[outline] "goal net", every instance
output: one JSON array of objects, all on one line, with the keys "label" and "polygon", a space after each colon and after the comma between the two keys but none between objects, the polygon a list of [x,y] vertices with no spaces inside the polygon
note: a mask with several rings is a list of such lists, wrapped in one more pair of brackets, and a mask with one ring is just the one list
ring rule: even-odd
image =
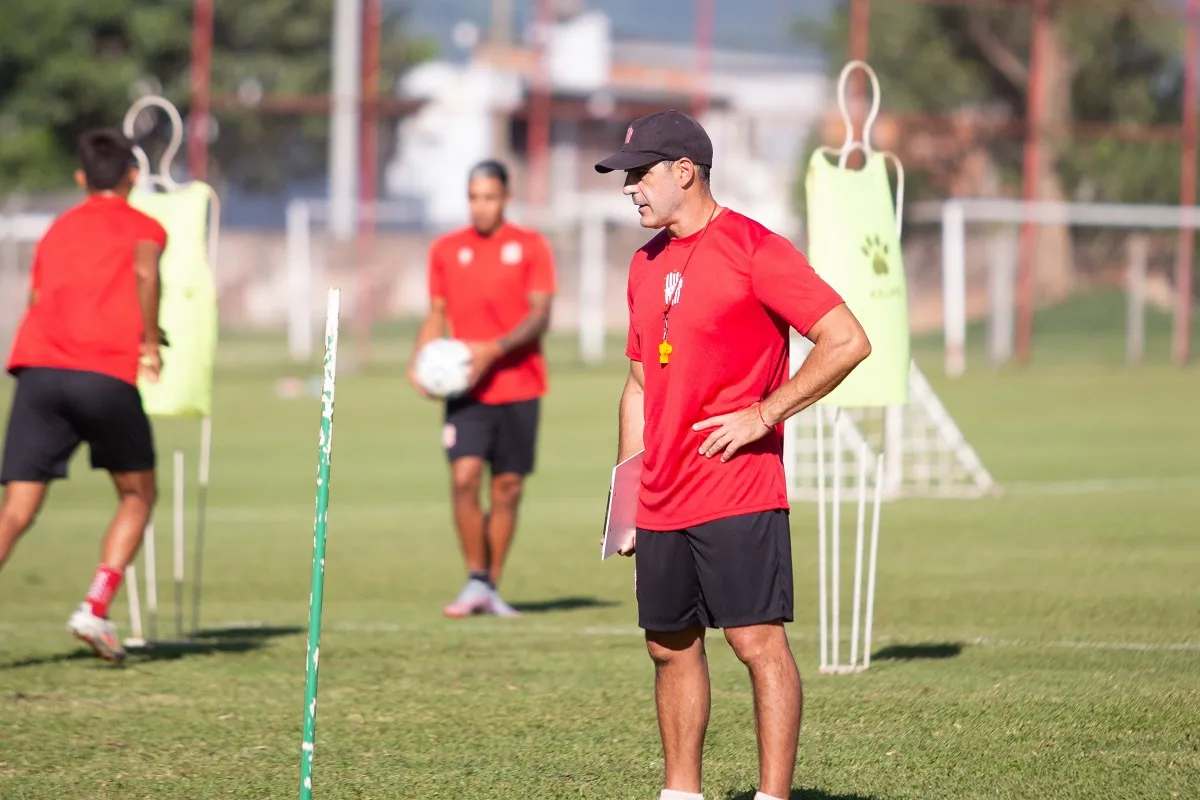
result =
[{"label": "goal net", "polygon": [[[837,484],[842,498],[853,498],[861,491],[873,491],[873,469],[862,469],[883,454],[883,499],[892,500],[906,497],[975,498],[993,493],[997,488],[993,479],[914,361],[909,371],[909,400],[905,405],[882,408],[835,409],[824,405],[813,406],[792,417],[785,425],[785,469],[791,499],[816,502],[821,492],[822,479],[827,491]],[[798,369],[812,345],[802,337],[792,337],[791,364]]]}]

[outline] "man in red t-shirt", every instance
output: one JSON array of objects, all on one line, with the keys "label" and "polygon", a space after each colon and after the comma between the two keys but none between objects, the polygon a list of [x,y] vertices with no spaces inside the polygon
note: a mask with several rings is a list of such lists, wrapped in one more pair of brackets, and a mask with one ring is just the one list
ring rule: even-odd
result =
[{"label": "man in red t-shirt", "polygon": [[[656,669],[656,691],[665,758],[665,799],[700,798],[701,757],[710,699],[704,640],[706,628],[719,628],[751,673],[761,765],[759,800],[790,796],[801,716],[802,685],[783,625],[794,618],[788,503],[782,457],[782,422],[834,389],[871,351],[865,332],[843,302],[785,238],[714,200],[708,183],[714,149],[699,122],[674,110],[641,117],[627,129],[623,149],[595,165],[598,172],[625,171],[624,194],[632,198],[644,228],[664,229],[633,255],[628,282],[630,372],[621,398],[618,463],[644,450],[636,538],[622,553],[636,556],[635,582],[639,616]],[[813,341],[813,350],[796,374],[790,375],[788,353],[789,327]]]},{"label": "man in red t-shirt", "polygon": [[[518,612],[501,599],[496,588],[512,541],[524,479],[534,468],[540,400],[547,390],[547,370],[540,343],[548,325],[557,280],[550,245],[540,233],[508,223],[503,213],[510,196],[507,170],[499,161],[485,161],[471,169],[468,184],[471,225],[443,236],[433,243],[429,256],[430,311],[420,329],[414,352],[446,332],[468,344],[472,353],[471,388],[466,395],[447,401],[442,439],[451,467],[454,516],[468,572],[467,584],[443,613],[454,618],[482,612],[515,617]],[[479,501],[485,461],[491,469],[490,506],[486,515]],[[409,380],[424,394],[410,366]]]},{"label": "man in red t-shirt", "polygon": [[0,566],[6,560],[19,536],[30,526],[43,501],[49,481],[66,478],[70,459],[83,441],[89,445],[92,468],[110,472],[119,496],[118,510],[107,531],[100,563],[84,601],[68,621],[68,629],[106,660],[117,662],[126,656],[107,613],[127,567],[139,549],[155,498],[155,454],[151,428],[137,386],[139,372],[156,381],[160,369],[159,260],[167,239],[163,226],[126,203],[136,176],[132,145],[117,131],[93,130],[80,137],[81,168],[75,178],[88,198],[56,219],[38,244],[32,269],[30,302],[15,339],[7,369],[17,379],[4,446],[0,482],[5,488],[0,515]]}]

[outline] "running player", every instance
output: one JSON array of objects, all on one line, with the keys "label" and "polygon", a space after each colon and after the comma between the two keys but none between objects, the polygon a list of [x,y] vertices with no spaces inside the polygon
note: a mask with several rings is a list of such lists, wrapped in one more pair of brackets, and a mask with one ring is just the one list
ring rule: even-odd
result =
[{"label": "running player", "polygon": [[[557,280],[550,245],[540,233],[517,226],[505,220],[505,207],[510,198],[508,172],[500,162],[484,161],[470,171],[468,185],[471,225],[439,238],[431,247],[428,266],[431,309],[419,331],[414,357],[423,345],[447,332],[467,342],[472,351],[471,388],[465,396],[446,402],[442,442],[450,463],[454,517],[469,579],[455,600],[443,609],[448,617],[465,617],[479,612],[514,617],[518,612],[500,598],[497,588],[514,533],[524,480],[534,469],[540,401],[547,389],[547,372],[540,341],[548,327]],[[490,508],[485,514],[480,498],[485,462],[490,470]],[[409,380],[423,393],[410,365]]]},{"label": "running player", "polygon": [[84,601],[68,620],[68,630],[108,661],[119,662],[126,656],[107,611],[140,544],[155,501],[155,454],[151,428],[137,386],[139,372],[156,381],[160,370],[159,259],[168,238],[164,227],[126,202],[137,174],[131,145],[119,132],[104,129],[85,132],[79,143],[81,166],[74,179],[88,193],[85,200],[56,219],[37,246],[31,274],[32,293],[11,352],[7,369],[17,380],[0,469],[4,495],[0,513],[0,567],[6,561],[20,535],[30,527],[44,499],[50,481],[67,478],[69,462],[81,442],[88,442],[92,467],[110,472],[118,497],[118,508],[105,537],[100,562]]}]

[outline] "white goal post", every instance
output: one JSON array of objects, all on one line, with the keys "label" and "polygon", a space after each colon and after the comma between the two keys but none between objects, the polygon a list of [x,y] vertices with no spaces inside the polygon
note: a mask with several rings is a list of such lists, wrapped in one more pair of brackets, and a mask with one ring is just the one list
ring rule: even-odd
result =
[{"label": "white goal post", "polygon": [[[911,204],[908,217],[915,222],[941,222],[945,353],[944,368],[947,375],[960,376],[966,368],[967,292],[967,242],[966,227],[969,223],[1034,224],[1042,226],[1063,225],[1078,227],[1135,229],[1200,229],[1200,207],[1107,203],[1084,203],[971,198]],[[1146,255],[1143,242],[1135,238],[1130,241],[1128,257],[1130,298],[1127,325],[1127,355],[1131,361],[1140,358],[1144,303]],[[1016,273],[1016,249],[1008,257],[1000,256],[990,277],[993,311],[1000,323],[993,351],[999,351],[1000,361],[1006,357],[1004,338],[1011,336],[1011,326],[1003,323],[1011,317],[1013,300],[1012,280]]]}]

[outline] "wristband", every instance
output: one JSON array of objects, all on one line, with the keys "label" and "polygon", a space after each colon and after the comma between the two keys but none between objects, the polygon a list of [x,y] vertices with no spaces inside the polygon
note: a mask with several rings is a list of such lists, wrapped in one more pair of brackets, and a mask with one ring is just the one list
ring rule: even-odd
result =
[{"label": "wristband", "polygon": [[757,402],[754,404],[757,408],[758,414],[760,421],[763,425],[769,429],[774,427],[767,423],[763,415],[762,411],[761,402]]}]

